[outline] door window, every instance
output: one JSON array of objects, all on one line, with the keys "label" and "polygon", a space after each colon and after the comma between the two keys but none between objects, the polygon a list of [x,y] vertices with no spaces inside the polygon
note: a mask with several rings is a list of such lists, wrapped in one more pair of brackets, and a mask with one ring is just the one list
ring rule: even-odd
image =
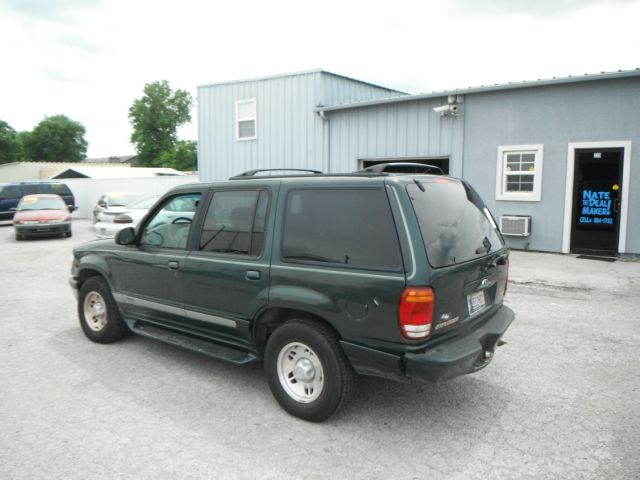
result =
[{"label": "door window", "polygon": [[199,202],[201,195],[198,191],[186,194],[178,195],[167,199],[162,206],[146,224],[142,233],[140,244],[150,246],[166,248],[185,249],[187,245],[187,241]]},{"label": "door window", "polygon": [[572,229],[572,250],[578,253],[618,253],[620,208],[622,173],[622,163],[623,149],[603,149],[601,150],[577,150],[575,164],[573,220]]},{"label": "door window", "polygon": [[199,243],[199,250],[207,252],[225,253],[241,255],[260,256],[263,249],[269,198],[268,191],[223,191],[215,192],[208,209]]}]

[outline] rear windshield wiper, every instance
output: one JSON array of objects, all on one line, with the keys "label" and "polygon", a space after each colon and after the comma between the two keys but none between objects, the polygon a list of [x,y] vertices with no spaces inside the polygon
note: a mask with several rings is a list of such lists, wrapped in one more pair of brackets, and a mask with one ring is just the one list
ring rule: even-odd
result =
[{"label": "rear windshield wiper", "polygon": [[487,237],[485,236],[482,241],[482,246],[477,248],[475,251],[476,254],[490,253],[492,245],[491,244]]}]

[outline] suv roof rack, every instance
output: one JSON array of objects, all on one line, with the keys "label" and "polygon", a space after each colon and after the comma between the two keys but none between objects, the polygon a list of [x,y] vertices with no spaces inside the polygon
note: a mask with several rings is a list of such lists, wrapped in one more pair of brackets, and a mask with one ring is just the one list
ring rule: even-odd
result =
[{"label": "suv roof rack", "polygon": [[387,163],[383,163],[374,165],[361,170],[358,172],[377,173],[425,173],[423,174],[434,173],[444,175],[443,170],[437,166],[428,164],[405,162],[391,162]]},{"label": "suv roof rack", "polygon": [[[252,170],[230,177],[229,180],[272,179],[298,177],[318,177],[322,178],[331,177],[375,177],[412,174],[428,174],[445,175],[442,168],[432,165],[418,163],[398,162],[382,164],[374,165],[358,171],[349,173],[331,173],[327,174],[320,171],[309,169],[285,168],[258,169]],[[263,172],[292,172],[287,174],[263,175],[259,174]]]},{"label": "suv roof rack", "polygon": [[[266,172],[283,172],[281,171],[290,172],[295,172],[299,173],[302,172],[314,174],[322,174],[323,172],[316,170],[308,169],[286,168],[273,168],[269,169],[256,169],[247,171],[235,176],[229,178],[232,180],[244,179],[254,177],[259,173]],[[259,176],[264,176],[263,174]]]}]

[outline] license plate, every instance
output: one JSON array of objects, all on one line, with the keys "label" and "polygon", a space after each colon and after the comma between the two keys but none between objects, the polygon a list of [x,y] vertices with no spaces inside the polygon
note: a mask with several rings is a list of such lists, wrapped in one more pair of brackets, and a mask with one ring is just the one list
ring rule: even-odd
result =
[{"label": "license plate", "polygon": [[469,314],[472,315],[482,309],[485,305],[485,295],[484,291],[479,291],[468,295],[467,300],[468,304]]}]

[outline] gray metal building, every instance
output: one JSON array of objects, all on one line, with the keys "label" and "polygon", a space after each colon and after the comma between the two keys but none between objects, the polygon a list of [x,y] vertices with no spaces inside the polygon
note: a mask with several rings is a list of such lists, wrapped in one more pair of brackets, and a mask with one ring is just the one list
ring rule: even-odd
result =
[{"label": "gray metal building", "polygon": [[469,180],[485,199],[513,247],[544,251],[623,254],[640,254],[640,70],[626,71],[411,95],[319,70],[274,77],[206,85],[199,88],[199,168],[202,181],[221,179],[254,168],[310,168],[330,172],[348,172],[383,161],[415,161],[440,165],[447,173]]},{"label": "gray metal building", "polygon": [[199,129],[198,142],[199,174],[203,180],[222,179],[250,169],[278,167],[318,169],[324,171],[338,171],[329,164],[327,125],[314,108],[319,105],[327,105],[381,98],[398,97],[404,93],[318,70],[271,77],[213,84],[198,87],[198,115]]}]

